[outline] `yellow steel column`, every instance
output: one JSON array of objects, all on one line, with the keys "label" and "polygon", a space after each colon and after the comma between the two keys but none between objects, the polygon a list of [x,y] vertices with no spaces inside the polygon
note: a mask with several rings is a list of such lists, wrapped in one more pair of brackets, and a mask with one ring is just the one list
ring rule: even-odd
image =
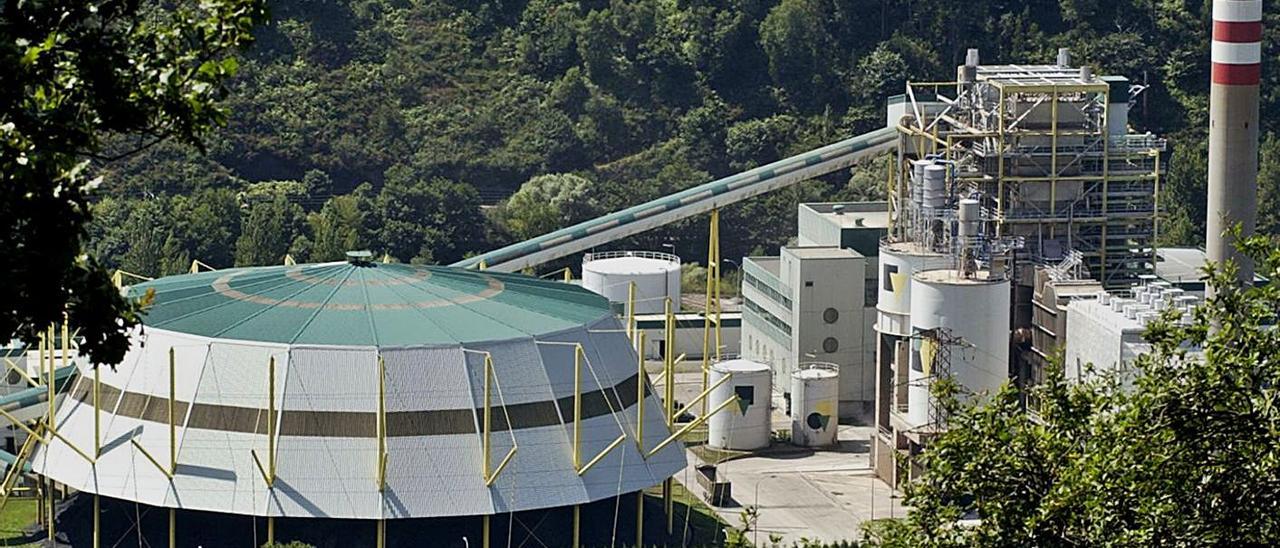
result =
[{"label": "yellow steel column", "polygon": [[[173,347],[169,348],[169,392],[168,409],[170,448],[170,479],[171,485],[173,476],[176,472],[177,461],[176,454],[176,417],[175,413],[176,381],[175,351]],[[176,548],[176,508],[169,507],[169,548]]]},{"label": "yellow steel column", "polygon": [[1107,122],[1109,114],[1109,87],[1103,94],[1103,100],[1102,121],[1100,125],[1100,130],[1103,148],[1102,155],[1102,173],[1103,199],[1102,197],[1104,222],[1102,229],[1102,240],[1100,250],[1100,268],[1099,279],[1105,286],[1107,282],[1107,263],[1108,227],[1110,219],[1108,210],[1109,194],[1109,143],[1110,137]]},{"label": "yellow steel column", "polygon": [[490,455],[491,447],[491,430],[492,426],[491,413],[491,359],[486,355],[483,372],[484,377],[483,388],[483,421],[482,444],[482,477],[488,480],[490,471],[491,459]]},{"label": "yellow steel column", "polygon": [[[718,298],[719,238],[718,226],[719,222],[718,207],[711,210],[708,250],[708,260],[706,282],[706,295],[704,303],[704,331],[702,373],[702,387],[705,391],[709,379],[709,371],[711,355],[711,327],[713,308],[713,294]],[[720,334],[718,322],[719,318],[717,313],[716,340],[715,354],[719,355]],[[705,415],[707,410],[705,404],[702,410]],[[714,304],[718,309],[718,303]]]},{"label": "yellow steel column", "polygon": [[[666,339],[664,361],[664,396],[663,400],[664,420],[669,432],[673,423],[674,399],[675,322],[672,302],[669,297],[665,302],[666,323],[664,335]],[[663,482],[662,493],[667,526],[667,534],[671,536],[673,529],[673,516],[672,481],[669,477]]]},{"label": "yellow steel column", "polygon": [[1159,175],[1160,169],[1160,154],[1157,152],[1153,152],[1154,160],[1153,182],[1154,186],[1153,191],[1153,217],[1152,221],[1153,225],[1152,244],[1152,265],[1157,264],[1158,256],[1157,246],[1159,239],[1159,199],[1160,179]]},{"label": "yellow steel column", "polygon": [[[52,432],[56,432],[55,377],[54,352],[54,327],[51,323],[47,330],[46,346],[47,352],[47,381],[48,413],[46,427]],[[47,530],[49,539],[52,544],[55,539],[55,515],[56,507],[54,493],[54,481],[50,478],[46,478],[48,486],[46,500],[48,507]]]},{"label": "yellow steel column", "polygon": [[[1057,90],[1057,85],[1054,85],[1054,90],[1051,97],[1051,162],[1050,185],[1050,213],[1052,217],[1056,212],[1056,194],[1057,180],[1059,172],[1058,165],[1059,101],[1059,94]],[[1050,223],[1050,237],[1054,236],[1053,228],[1057,223]]]},{"label": "yellow steel column", "polygon": [[385,362],[383,357],[378,355],[378,395],[377,424],[378,454],[376,466],[378,486],[380,494],[380,517],[376,522],[376,548],[383,548],[386,543],[386,524],[385,517],[381,515],[382,495],[385,491],[386,479],[387,445],[387,433],[385,397]]},{"label": "yellow steel column", "polygon": [[997,202],[997,236],[1003,235],[1003,219],[1006,200],[1004,193],[1004,150],[1005,128],[1004,118],[1005,104],[1005,92],[1003,86],[999,86],[999,96],[998,100],[996,149],[997,157],[997,192],[996,196]]},{"label": "yellow steel column", "polygon": [[[45,376],[45,365],[47,345],[47,340],[43,331],[38,335],[38,362],[36,378],[43,379],[46,384],[48,380]],[[44,488],[44,479],[38,477],[36,483],[35,489],[37,502],[37,522],[41,525],[45,525],[46,518]],[[37,432],[41,426],[37,422],[35,429]],[[27,433],[30,436],[35,435],[33,430]],[[53,399],[50,398],[50,405]]]},{"label": "yellow steel column", "polygon": [[[646,451],[644,444],[645,400],[645,390],[648,377],[645,368],[645,360],[643,352],[637,352],[638,377],[637,388],[637,413],[636,440],[639,451],[642,456]],[[643,347],[645,340],[645,333],[640,333],[639,344]]]},{"label": "yellow steel column", "polygon": [[[94,366],[93,404],[94,408],[94,455],[95,461],[101,454],[100,417],[100,367]],[[97,492],[98,488],[95,480],[95,492],[93,498],[93,548],[100,548],[100,496]],[[96,480],[96,461],[93,468]]]},{"label": "yellow steel column", "polygon": [[[581,461],[580,442],[582,411],[581,372],[581,357],[583,352],[582,346],[579,344],[575,346],[574,355],[574,414],[573,437],[573,449],[572,453],[573,465],[576,471],[581,469]],[[575,532],[577,528],[575,525]]]},{"label": "yellow steel column", "polygon": [[176,456],[176,425],[175,402],[176,395],[175,360],[175,351],[172,346],[169,350],[169,389],[168,412],[170,451],[170,474],[176,474],[177,459]]},{"label": "yellow steel column", "polygon": [[483,516],[482,544],[482,548],[490,548],[491,528],[491,516],[487,514]]},{"label": "yellow steel column", "polygon": [[580,513],[580,504],[575,504],[573,508],[572,540],[572,548],[580,548],[581,545],[580,540],[580,522],[581,518]]},{"label": "yellow steel column", "polygon": [[636,546],[642,548],[644,545],[643,539],[644,527],[644,502],[645,494],[643,489],[637,492],[636,529]]},{"label": "yellow steel column", "polygon": [[[274,397],[275,391],[275,359],[272,355],[269,360],[268,407],[267,427],[268,433],[268,477],[270,481],[268,487],[269,493],[273,491],[276,468],[275,437],[275,420],[276,414]],[[274,517],[268,513],[267,519],[267,544],[274,544],[274,537],[275,528]],[[268,502],[268,512],[270,512],[270,506]]]},{"label": "yellow steel column", "polygon": [[[636,323],[635,316],[636,294],[636,283],[634,281],[629,282],[628,291],[627,318],[626,332],[634,347],[636,338]],[[643,350],[637,347],[638,352]]]}]

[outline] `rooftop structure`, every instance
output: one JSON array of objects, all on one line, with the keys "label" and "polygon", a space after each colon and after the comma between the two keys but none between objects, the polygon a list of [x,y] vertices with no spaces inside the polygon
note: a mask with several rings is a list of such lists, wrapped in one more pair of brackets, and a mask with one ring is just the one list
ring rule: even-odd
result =
[{"label": "rooftop structure", "polygon": [[1017,241],[1020,256],[1041,264],[1064,261],[1074,249],[1090,273],[1109,287],[1125,286],[1151,270],[1154,262],[1154,228],[1157,182],[1163,170],[1159,159],[1166,142],[1151,135],[1131,133],[1126,122],[1131,94],[1141,91],[1121,76],[1095,76],[1088,67],[1073,68],[1064,51],[1055,65],[977,65],[977,50],[971,50],[968,62],[959,68],[956,82],[909,83],[906,96],[891,102],[890,117],[900,130],[902,162],[893,202],[896,234],[903,238],[911,230],[928,230],[910,213],[912,168],[911,159],[932,159],[945,165],[949,184],[940,190],[950,198],[971,197],[979,200],[983,218],[993,236]]},{"label": "rooftop structure", "polygon": [[[154,289],[155,299],[122,364],[99,369],[101,404],[95,407],[94,374],[86,364],[57,415],[60,438],[41,447],[32,459],[33,470],[71,488],[156,506],[259,516],[378,519],[481,515],[581,504],[657,485],[686,465],[679,444],[657,447],[669,435],[661,405],[638,374],[636,355],[604,298],[575,286],[514,275],[436,267],[372,263],[355,256],[351,262],[235,269],[170,277],[132,287],[133,296]],[[68,442],[82,448],[102,447],[95,464],[82,459]],[[643,430],[636,423],[640,405],[646,406]]]}]

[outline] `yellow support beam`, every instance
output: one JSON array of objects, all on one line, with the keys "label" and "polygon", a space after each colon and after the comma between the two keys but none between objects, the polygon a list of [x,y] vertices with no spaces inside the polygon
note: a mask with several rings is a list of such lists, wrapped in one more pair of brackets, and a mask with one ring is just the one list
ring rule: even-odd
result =
[{"label": "yellow support beam", "polygon": [[6,368],[16,373],[26,382],[32,387],[37,387],[41,386],[41,383],[29,375],[13,361],[6,357],[4,360]]},{"label": "yellow support beam", "polygon": [[175,349],[171,347],[168,354],[169,360],[169,389],[168,410],[170,461],[170,472],[169,477],[172,478],[176,473],[177,464],[176,445],[176,415],[175,410],[176,394],[176,368]]},{"label": "yellow support beam", "polygon": [[633,280],[628,286],[627,319],[626,332],[628,337],[637,351],[643,353],[643,348],[636,346],[636,316],[635,312],[636,298],[636,284]]},{"label": "yellow support beam", "polygon": [[[491,354],[486,351],[484,367],[483,424],[482,449],[482,475],[486,486],[492,486],[501,472],[505,469],[517,452],[518,446],[514,441],[512,446],[496,468],[491,470],[491,450],[492,418],[491,385],[496,379],[496,374]],[[505,402],[503,408],[505,414]]]},{"label": "yellow support beam", "polygon": [[572,515],[573,519],[572,528],[572,548],[580,548],[581,544],[580,539],[580,522],[581,520],[580,505],[576,504],[573,507],[573,511]]},{"label": "yellow support beam", "polygon": [[[720,354],[721,338],[719,308],[719,270],[720,264],[719,241],[719,216],[718,207],[711,210],[709,231],[708,252],[706,282],[706,293],[704,305],[704,335],[703,346],[702,377],[701,386],[705,390],[709,381],[709,372],[712,350],[711,346],[712,336],[711,327],[713,313],[716,326],[714,335],[715,345],[714,351],[718,360]],[[703,413],[707,411],[704,404]]]},{"label": "yellow support beam", "polygon": [[705,423],[708,419],[737,401],[736,395],[727,399],[723,402],[715,407],[706,414],[698,417],[675,432],[654,447],[646,456],[652,456],[693,429],[698,427]]},{"label": "yellow support beam", "polygon": [[[637,409],[636,444],[639,451],[643,456],[645,451],[644,442],[645,404],[645,392],[648,376],[645,367],[645,361],[643,352],[637,352],[638,381],[637,384]],[[640,335],[640,344],[643,348],[645,338],[643,331]]]},{"label": "yellow support beam", "polygon": [[644,547],[643,537],[644,529],[644,509],[645,493],[643,489],[636,491],[637,498],[636,519],[636,546],[640,548]]},{"label": "yellow support beam", "polygon": [[379,354],[378,359],[378,404],[376,433],[378,441],[378,453],[376,469],[377,484],[380,492],[385,491],[386,483],[386,474],[388,450],[387,445],[386,406],[385,373],[385,362],[383,357]]},{"label": "yellow support beam", "polygon": [[705,400],[713,390],[728,381],[728,379],[731,377],[727,375],[714,383],[671,415],[673,418],[673,425],[674,423],[674,418],[684,414],[695,405]]},{"label": "yellow support beam", "polygon": [[625,431],[586,464],[582,464],[581,443],[582,399],[581,374],[582,362],[585,357],[585,353],[581,344],[575,344],[574,363],[574,414],[573,437],[573,449],[572,454],[574,467],[579,476],[583,474],[601,460],[610,452],[627,439],[627,435]]},{"label": "yellow support beam", "polygon": [[173,476],[172,472],[164,466],[148,451],[134,438],[130,438],[130,443],[143,454],[146,459],[150,461],[152,465],[169,479],[171,480]]},{"label": "yellow support beam", "polygon": [[276,475],[276,469],[275,432],[276,420],[275,397],[275,359],[272,355],[269,359],[268,404],[268,418],[267,416],[268,436],[268,487],[273,488]]}]

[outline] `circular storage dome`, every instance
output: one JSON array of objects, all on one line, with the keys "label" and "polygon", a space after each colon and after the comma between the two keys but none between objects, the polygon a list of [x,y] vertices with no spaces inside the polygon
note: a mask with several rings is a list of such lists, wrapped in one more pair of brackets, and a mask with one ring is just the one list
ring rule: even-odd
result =
[{"label": "circular storage dome", "polygon": [[635,282],[636,292],[635,314],[664,313],[665,298],[671,298],[674,309],[679,310],[681,294],[681,262],[678,256],[666,253],[638,251],[619,251],[584,254],[582,268],[582,286],[605,297],[612,303],[627,303],[629,299],[629,290],[631,283]]},{"label": "circular storage dome", "polygon": [[838,365],[826,363],[801,364],[792,375],[792,444],[810,447],[830,446],[836,443],[838,427]]},{"label": "circular storage dome", "polygon": [[[685,467],[684,451],[675,443],[645,460],[633,442],[640,390],[635,354],[604,299],[576,286],[515,275],[439,267],[347,262],[236,269],[168,277],[131,288],[135,297],[153,289],[156,297],[122,364],[100,368],[101,457],[90,465],[61,440],[41,449],[31,460],[35,471],[76,489],[156,506],[263,516],[346,518],[408,518],[492,514],[585,503],[656,485]],[[94,448],[93,373],[84,369],[57,414],[61,434],[80,448]],[[668,435],[657,400],[648,394],[644,446],[652,448]],[[580,475],[574,464],[575,400],[581,406],[580,464],[586,465],[624,433],[628,437]],[[169,401],[173,390],[175,466],[171,481],[147,456],[168,468],[171,459]],[[486,394],[491,423],[488,471],[484,449]],[[581,363],[581,395],[575,392],[575,361]]]},{"label": "circular storage dome", "polygon": [[708,443],[712,448],[738,450],[753,450],[769,447],[771,428],[770,402],[771,398],[771,371],[767,365],[743,359],[735,359],[716,363],[711,366],[709,382],[713,384],[728,376],[732,377],[716,387],[709,396],[713,405],[738,396],[738,405],[732,405],[708,419]]}]

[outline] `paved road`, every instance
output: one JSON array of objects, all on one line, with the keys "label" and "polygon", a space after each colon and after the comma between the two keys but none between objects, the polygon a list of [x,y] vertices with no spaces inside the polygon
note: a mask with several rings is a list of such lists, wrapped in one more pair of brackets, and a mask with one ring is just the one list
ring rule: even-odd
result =
[{"label": "paved road", "polygon": [[[826,541],[851,540],[861,537],[860,524],[874,518],[899,517],[905,514],[899,494],[892,492],[885,483],[875,478],[870,467],[869,441],[873,427],[843,425],[840,431],[838,448],[816,451],[776,444],[773,450],[755,456],[736,459],[721,464],[718,474],[729,479],[737,506],[716,509],[725,521],[736,526],[745,507],[754,505],[760,511],[754,534],[758,533],[759,545],[768,540],[771,533],[781,535],[783,545],[805,538]],[[683,401],[696,394],[700,379],[700,374],[678,373],[676,377],[677,398]],[[676,477],[705,500],[705,493],[695,484],[693,470],[689,468]],[[775,409],[774,428],[789,428],[789,418]],[[692,467],[699,458],[690,451],[689,458]]]}]

